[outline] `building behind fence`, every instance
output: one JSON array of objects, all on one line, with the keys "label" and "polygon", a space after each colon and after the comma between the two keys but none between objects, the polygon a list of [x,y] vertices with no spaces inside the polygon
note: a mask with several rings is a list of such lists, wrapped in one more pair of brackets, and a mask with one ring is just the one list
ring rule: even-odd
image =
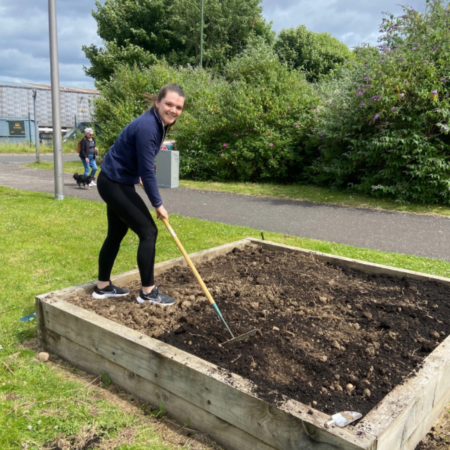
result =
[{"label": "building behind fence", "polygon": [[[4,82],[0,80],[0,142],[4,141],[17,142],[29,140],[34,141],[33,91],[36,91],[36,113],[39,130],[40,139],[45,140],[46,135],[50,136],[53,130],[52,113],[51,86],[31,83]],[[63,133],[81,122],[90,122],[92,118],[93,107],[92,100],[99,94],[98,90],[81,88],[70,88],[60,87],[61,125]],[[24,128],[20,132],[19,129],[22,125],[22,121]]]}]

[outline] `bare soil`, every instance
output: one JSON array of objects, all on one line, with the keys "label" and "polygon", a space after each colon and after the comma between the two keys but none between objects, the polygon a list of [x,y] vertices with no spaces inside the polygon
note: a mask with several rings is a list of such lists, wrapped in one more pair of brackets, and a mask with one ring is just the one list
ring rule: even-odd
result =
[{"label": "bare soil", "polygon": [[95,300],[88,294],[74,296],[67,301],[181,349],[253,381],[256,386],[255,395],[273,404],[290,397],[328,413],[344,410],[355,410],[365,414],[396,386],[417,370],[423,360],[450,332],[450,286],[430,281],[425,282],[374,274],[369,274],[319,261],[313,256],[283,252],[273,252],[249,246],[242,250],[234,249],[232,253],[199,265],[198,269],[229,325],[237,336],[257,327],[258,334],[247,341],[232,345],[223,344],[230,336],[203,294],[200,287],[188,268],[178,267],[164,273],[157,281],[160,289],[177,299],[176,305],[167,308],[152,304],[139,305],[135,300],[140,291],[137,281],[127,286],[131,291],[129,296],[116,299]]}]

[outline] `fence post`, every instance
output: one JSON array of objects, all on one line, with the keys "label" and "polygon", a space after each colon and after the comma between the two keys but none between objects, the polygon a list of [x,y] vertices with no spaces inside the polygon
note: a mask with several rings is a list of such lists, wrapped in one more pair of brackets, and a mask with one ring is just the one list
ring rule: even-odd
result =
[{"label": "fence post", "polygon": [[36,159],[36,162],[40,163],[39,146],[39,134],[37,117],[36,110],[36,104],[37,90],[34,89],[32,92],[33,99],[34,115],[35,136]]},{"label": "fence post", "polygon": [[28,113],[28,119],[29,135],[29,139],[30,147],[32,146],[32,142],[31,127],[31,117],[29,111]]}]

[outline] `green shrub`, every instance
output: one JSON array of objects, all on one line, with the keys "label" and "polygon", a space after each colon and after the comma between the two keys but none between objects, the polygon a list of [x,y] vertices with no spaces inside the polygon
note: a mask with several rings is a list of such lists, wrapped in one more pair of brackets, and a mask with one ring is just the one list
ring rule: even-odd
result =
[{"label": "green shrub", "polygon": [[206,90],[177,128],[176,138],[182,152],[183,168],[182,175],[199,179],[211,179],[253,181],[262,180],[285,181],[298,179],[301,175],[304,155],[302,143],[310,126],[312,111],[316,104],[316,97],[312,88],[299,71],[292,71],[280,62],[273,50],[260,40],[226,65],[224,78],[214,79],[208,86],[202,83],[196,87],[197,91]]},{"label": "green shrub", "polygon": [[185,68],[175,69],[161,63],[144,70],[121,67],[111,81],[96,83],[102,94],[96,101],[96,121],[102,124],[104,139],[111,145],[123,127],[146,109],[146,103],[142,95],[144,92],[157,93],[162,86],[169,82],[178,82],[186,92],[187,100],[185,111],[174,128],[173,136],[181,153],[180,176],[198,179],[236,180],[251,181],[261,180],[286,181],[298,179],[301,175],[305,164],[303,146],[317,100],[317,96],[303,74],[282,64],[272,49],[261,39],[255,39],[243,53],[225,65],[224,76],[216,77],[203,69]]},{"label": "green shrub", "polygon": [[[163,59],[176,66],[198,65],[200,54],[199,43],[200,21],[200,2],[188,0],[110,0],[103,2],[96,0],[95,4],[98,11],[91,12],[97,23],[98,34],[103,40],[103,48],[93,45],[81,47],[90,62],[90,67],[85,69],[86,74],[98,80],[108,80],[115,72],[120,65],[148,67]],[[269,43],[273,43],[275,33],[271,29],[271,24],[265,22],[259,0],[209,0],[204,4],[203,33],[203,66],[220,70],[228,60],[242,51],[253,36],[260,36]]]},{"label": "green shrub", "polygon": [[283,29],[277,37],[275,44],[276,51],[281,61],[286,62],[290,67],[301,69],[305,71],[308,81],[316,81],[341,65],[346,61],[353,58],[354,55],[346,45],[328,33],[315,33],[309,30],[303,25],[297,28]]},{"label": "green shrub", "polygon": [[374,195],[390,195],[401,201],[414,200],[424,202],[450,202],[449,127],[448,122],[450,110],[450,30],[447,24],[450,19],[450,8],[440,0],[428,1],[426,12],[422,14],[406,9],[403,16],[396,18],[392,14],[383,19],[381,44],[379,53],[364,51],[351,66],[340,69],[334,78],[330,78],[317,86],[323,102],[317,111],[317,120],[311,142],[319,147],[320,155],[315,162],[311,174],[312,180],[345,187],[349,186],[363,193]]}]

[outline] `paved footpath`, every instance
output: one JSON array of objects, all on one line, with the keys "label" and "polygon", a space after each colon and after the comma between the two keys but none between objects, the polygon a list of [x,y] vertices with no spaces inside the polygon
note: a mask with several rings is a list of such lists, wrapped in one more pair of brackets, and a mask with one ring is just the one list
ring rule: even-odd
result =
[{"label": "paved footpath", "polygon": [[[342,207],[298,201],[283,200],[207,191],[178,188],[180,189],[160,189],[164,204],[169,213],[235,225],[247,226],[251,228],[328,241],[373,249],[414,255],[450,261],[450,219],[441,216],[411,214]],[[53,171],[25,168],[19,165],[25,162],[25,157],[11,157],[0,156],[0,185],[20,189],[54,194]],[[102,201],[95,187],[89,190],[79,189],[70,174],[64,174],[64,195],[95,201]],[[138,189],[148,205],[146,195]],[[77,160],[76,155],[64,159]]]}]

